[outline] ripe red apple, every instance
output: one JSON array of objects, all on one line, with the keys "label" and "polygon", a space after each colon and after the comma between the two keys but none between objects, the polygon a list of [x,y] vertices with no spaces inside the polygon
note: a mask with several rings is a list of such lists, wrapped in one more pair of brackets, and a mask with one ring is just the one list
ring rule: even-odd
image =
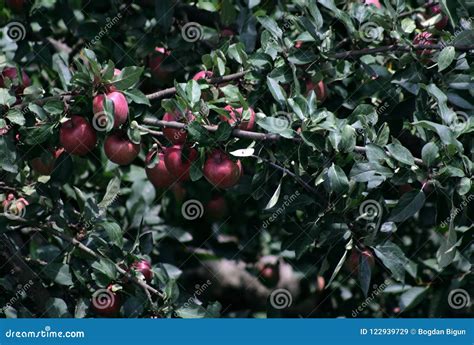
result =
[{"label": "ripe red apple", "polygon": [[[186,141],[187,135],[187,130],[183,129],[165,128],[162,129],[164,136],[173,144],[182,144]],[[190,112],[186,113],[185,119],[177,112],[173,113],[165,113],[163,117],[163,121],[177,121],[179,122],[183,120],[188,123],[194,120],[195,116]]]},{"label": "ripe red apple", "polygon": [[[443,15],[435,24],[436,29],[441,30],[443,30],[447,25],[449,20],[448,17]],[[442,13],[442,10],[440,4],[430,7],[430,13],[433,15],[437,15]]]},{"label": "ripe red apple", "polygon": [[[145,169],[148,178],[153,185],[157,188],[167,188],[171,186],[176,181],[173,177],[169,172],[166,166],[164,159],[164,153],[156,153],[156,151],[151,151],[147,154],[145,162],[147,166]],[[158,154],[159,162],[153,167],[148,167],[153,157]]]},{"label": "ripe red apple", "polygon": [[123,93],[117,91],[113,91],[105,95],[104,94],[100,94],[94,97],[93,102],[93,111],[94,115],[99,116],[105,116],[104,111],[104,107],[103,103],[105,98],[109,99],[113,102],[114,106],[114,128],[116,128],[127,121],[129,109],[127,101]]},{"label": "ripe red apple", "polygon": [[192,162],[198,158],[198,153],[196,149],[182,145],[174,145],[166,150],[164,158],[165,163],[168,170],[175,180],[176,181],[184,181],[189,180],[190,176],[190,170]]},{"label": "ripe red apple", "polygon": [[[239,108],[235,109],[232,106],[228,105],[223,109],[225,110],[229,113],[230,117],[230,118],[223,115],[220,115],[220,119],[227,122],[231,125],[232,125],[238,121],[241,120],[242,116],[243,108]],[[255,123],[255,113],[253,109],[249,107],[250,114],[250,118],[242,121],[239,123],[238,128],[242,130],[251,131],[254,129]]]},{"label": "ripe red apple", "polygon": [[97,140],[96,134],[93,128],[85,118],[74,114],[71,119],[62,124],[60,131],[60,141],[61,145],[67,153],[83,156],[90,152],[95,147]]},{"label": "ripe red apple", "polygon": [[156,47],[154,52],[148,57],[148,67],[150,68],[152,77],[158,81],[162,83],[169,83],[172,79],[172,74],[170,70],[166,68],[163,63],[170,54],[171,53],[162,47]]},{"label": "ripe red apple", "polygon": [[149,283],[151,282],[153,275],[153,273],[151,265],[147,260],[139,260],[141,261],[137,261],[132,265],[132,269],[140,273],[144,276],[146,282]]},{"label": "ripe red apple", "polygon": [[381,5],[379,0],[365,0],[364,3],[366,5],[373,5],[379,9],[383,8],[382,7],[382,5]]},{"label": "ripe red apple", "polygon": [[111,284],[107,287],[108,293],[101,293],[92,300],[92,306],[96,313],[102,316],[107,317],[111,317],[116,316],[119,311],[121,306],[120,297],[117,293],[113,292],[113,288]]},{"label": "ripe red apple", "polygon": [[208,182],[216,187],[226,189],[224,188],[229,188],[237,184],[242,174],[242,166],[240,160],[234,161],[224,152],[216,148],[208,157],[204,165],[203,173]]},{"label": "ripe red apple", "polygon": [[[413,40],[413,44],[416,45],[429,45],[436,44],[436,39],[434,38],[432,33],[428,32],[423,32],[416,35]],[[416,54],[421,55],[431,55],[433,51],[434,50],[428,49],[424,49],[422,50],[418,50],[417,49]]]},{"label": "ripe red apple", "polygon": [[105,153],[109,160],[117,164],[122,165],[127,165],[131,163],[138,155],[140,151],[140,145],[134,143],[129,140],[124,132],[118,132],[108,136],[104,142],[104,149]]},{"label": "ripe red apple", "polygon": [[306,82],[306,87],[307,95],[312,91],[314,90],[316,94],[317,99],[322,103],[326,100],[327,96],[327,88],[325,84],[322,80],[317,83],[317,84],[313,83],[311,79],[307,79]]},{"label": "ripe red apple", "polygon": [[205,208],[205,212],[206,218],[212,221],[216,221],[224,219],[228,215],[229,211],[228,205],[226,200],[222,195],[218,195],[211,198],[211,200],[206,204]]},{"label": "ripe red apple", "polygon": [[25,3],[25,0],[6,0],[6,6],[10,8],[14,13],[19,13],[23,12]]},{"label": "ripe red apple", "polygon": [[43,160],[43,156],[33,158],[30,163],[32,168],[38,173],[42,175],[50,175],[53,171],[56,160],[64,151],[63,147],[58,149],[48,151],[47,155],[46,160]]},{"label": "ripe red apple", "polygon": [[213,77],[213,72],[211,71],[204,71],[204,70],[195,74],[192,79],[198,81],[196,80],[204,79],[208,79]]},{"label": "ripe red apple", "polygon": [[9,79],[15,86],[15,92],[18,93],[22,93],[24,89],[25,88],[31,85],[31,81],[27,74],[23,71],[22,72],[22,77],[21,81],[19,80],[18,75],[17,69],[14,67],[7,67],[5,68],[4,68],[0,75],[0,88],[4,88],[6,86],[5,79]]},{"label": "ripe red apple", "polygon": [[360,252],[360,251],[355,248],[353,248],[350,255],[349,260],[346,261],[346,266],[347,270],[351,273],[355,273],[358,272],[361,258],[365,257],[371,269],[373,269],[375,265],[375,261],[374,257],[372,253],[369,249],[366,249]]}]

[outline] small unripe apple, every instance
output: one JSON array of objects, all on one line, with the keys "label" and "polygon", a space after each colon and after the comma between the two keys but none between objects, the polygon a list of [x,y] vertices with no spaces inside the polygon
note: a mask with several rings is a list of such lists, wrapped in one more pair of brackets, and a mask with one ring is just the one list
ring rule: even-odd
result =
[{"label": "small unripe apple", "polygon": [[307,96],[311,91],[315,91],[317,99],[321,102],[321,103],[325,101],[327,97],[327,88],[325,84],[322,80],[317,83],[313,83],[311,79],[307,79],[306,82],[306,86]]},{"label": "small unripe apple", "polygon": [[[173,177],[169,172],[166,166],[164,159],[164,154],[160,152],[161,153],[156,153],[156,151],[151,151],[147,154],[145,162],[147,166],[145,169],[148,178],[153,185],[157,188],[167,188],[171,186],[176,181]],[[154,167],[149,167],[151,161],[156,154],[158,154],[158,162]]]},{"label": "small unripe apple", "polygon": [[130,141],[127,137],[125,133],[120,132],[109,135],[104,142],[104,149],[105,153],[109,160],[117,164],[122,165],[127,165],[131,163],[138,155],[140,151],[140,144],[136,144]]},{"label": "small unripe apple", "polygon": [[31,85],[31,81],[27,74],[23,71],[22,72],[22,77],[19,81],[17,69],[14,67],[7,67],[2,70],[2,71],[0,75],[0,88],[4,88],[6,86],[5,79],[9,79],[12,83],[12,84],[17,85],[14,87],[16,93],[22,93],[24,89],[25,88],[30,86]]},{"label": "small unripe apple", "polygon": [[[232,106],[228,105],[223,109],[229,113],[229,117],[223,116],[225,115],[220,115],[220,119],[227,122],[231,125],[242,119],[243,108],[239,108],[235,109]],[[239,129],[249,131],[253,131],[255,124],[255,113],[253,109],[249,107],[250,115],[249,119],[242,120],[238,126]]]},{"label": "small unripe apple", "polygon": [[113,288],[111,284],[107,287],[108,293],[100,293],[99,295],[92,299],[92,306],[96,313],[102,316],[107,317],[113,317],[117,315],[120,310],[121,304],[120,300],[120,296],[115,292],[113,292]]},{"label": "small unripe apple", "polygon": [[[179,129],[163,127],[163,132],[164,136],[173,144],[182,144],[186,141],[187,135],[187,131],[184,129]],[[181,118],[180,114],[177,112],[173,113],[165,113],[163,117],[163,121],[178,121],[185,120],[186,124],[192,121],[196,118],[190,111],[186,113],[185,119]]]},{"label": "small unripe apple", "polygon": [[364,258],[366,259],[371,269],[373,269],[375,265],[375,261],[374,257],[372,253],[369,249],[366,249],[362,251],[360,251],[355,248],[352,249],[348,262],[347,260],[346,262],[346,266],[347,270],[351,273],[354,273],[359,271],[360,261],[363,257]]},{"label": "small unripe apple", "polygon": [[149,283],[151,282],[153,275],[153,273],[151,265],[147,260],[139,260],[141,261],[137,261],[132,265],[132,269],[142,274],[145,279],[146,282]]},{"label": "small unripe apple", "polygon": [[382,7],[382,6],[379,0],[365,0],[364,3],[364,4],[369,5],[374,5],[376,8],[381,9]]},{"label": "small unripe apple", "polygon": [[33,158],[30,163],[32,168],[38,173],[42,175],[50,175],[53,171],[56,160],[64,151],[63,147],[59,149],[48,151],[46,158],[42,156]]},{"label": "small unripe apple", "polygon": [[166,59],[171,53],[162,47],[156,47],[154,52],[149,56],[148,61],[148,66],[150,69],[152,77],[158,81],[162,83],[169,83],[172,79],[172,75],[171,71],[166,68],[163,64]]},{"label": "small unripe apple", "polygon": [[6,6],[11,9],[14,13],[20,13],[24,11],[25,0],[6,0]]},{"label": "small unripe apple", "polygon": [[212,221],[216,221],[221,220],[228,216],[229,210],[227,202],[225,198],[221,195],[217,195],[212,198],[211,199],[206,205],[205,208],[205,212],[206,218]]},{"label": "small unripe apple", "polygon": [[195,74],[192,79],[196,81],[199,80],[204,79],[208,79],[213,77],[213,72],[211,71],[204,71],[204,70]]},{"label": "small unripe apple", "polygon": [[104,102],[105,98],[106,98],[112,101],[114,105],[114,128],[116,128],[127,121],[129,110],[128,104],[126,98],[122,93],[117,91],[113,91],[105,95],[104,94],[100,94],[94,97],[93,102],[93,112],[95,116],[105,116],[104,111]]},{"label": "small unripe apple", "polygon": [[216,148],[208,157],[204,165],[203,173],[208,182],[216,187],[226,189],[224,188],[229,188],[237,184],[242,174],[242,166],[240,160],[234,161],[224,152]]},{"label": "small unripe apple", "polygon": [[83,156],[92,151],[96,144],[97,140],[97,136],[93,128],[85,118],[74,114],[71,119],[62,124],[60,130],[60,142],[65,151],[71,154]]},{"label": "small unripe apple", "polygon": [[175,180],[176,181],[184,181],[189,180],[190,176],[190,171],[191,165],[198,157],[198,153],[196,149],[182,145],[174,145],[166,150],[164,158],[165,163],[168,170]]}]

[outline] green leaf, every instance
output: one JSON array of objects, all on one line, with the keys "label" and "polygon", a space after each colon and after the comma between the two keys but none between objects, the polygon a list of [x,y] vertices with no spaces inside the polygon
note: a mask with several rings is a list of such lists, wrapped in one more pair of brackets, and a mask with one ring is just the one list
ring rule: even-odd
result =
[{"label": "green leaf", "polygon": [[428,142],[430,143],[425,144],[422,150],[422,159],[425,164],[429,167],[432,167],[436,160],[439,156],[439,150],[438,146],[434,143],[432,142]]},{"label": "green leaf", "polygon": [[444,123],[448,125],[452,123],[456,118],[456,113],[448,107],[447,102],[448,100],[446,95],[434,84],[429,84],[428,86],[422,85],[423,88],[433,97],[437,100],[440,115]]},{"label": "green leaf", "polygon": [[188,101],[190,102],[193,107],[195,105],[194,104],[198,103],[201,97],[201,89],[199,84],[194,80],[190,80],[186,85],[186,93]]},{"label": "green leaf", "polygon": [[142,67],[130,66],[132,67],[127,67],[123,68],[120,74],[116,77],[114,79],[112,83],[117,88],[120,90],[125,90],[130,88],[134,86],[139,80],[143,72],[144,68]]},{"label": "green leaf", "polygon": [[69,286],[73,284],[72,277],[70,272],[69,265],[61,263],[50,263],[45,266],[42,272],[50,279],[56,283],[60,285]]},{"label": "green leaf", "polygon": [[403,293],[400,297],[400,308],[402,311],[406,311],[413,308],[421,302],[428,289],[427,287],[413,287]]},{"label": "green leaf", "polygon": [[389,152],[393,158],[402,163],[409,165],[413,165],[415,164],[414,159],[410,151],[403,146],[399,144],[390,144],[386,146]]},{"label": "green leaf", "polygon": [[403,222],[410,218],[418,212],[423,206],[425,202],[426,198],[424,192],[419,190],[415,190],[410,192],[403,195],[396,206],[392,211],[389,220],[396,222]]},{"label": "green leaf", "polygon": [[196,141],[200,143],[209,143],[213,141],[207,130],[203,127],[196,121],[193,121],[188,124],[187,130],[192,140]]},{"label": "green leaf", "polygon": [[349,187],[349,181],[346,175],[342,169],[338,166],[333,163],[331,167],[328,169],[327,173],[330,189],[336,193],[343,193],[348,191]]},{"label": "green leaf", "polygon": [[263,17],[257,17],[257,19],[262,26],[271,33],[274,38],[278,39],[282,38],[283,32],[280,28],[276,21],[271,18],[267,16]]},{"label": "green leaf", "polygon": [[25,124],[25,120],[23,112],[16,108],[13,108],[9,110],[6,116],[12,123],[22,126]]},{"label": "green leaf", "polygon": [[68,308],[66,304],[63,299],[57,298],[50,298],[46,303],[45,308],[45,312],[44,316],[48,317],[49,318],[70,318],[71,316],[68,310]]},{"label": "green leaf", "polygon": [[384,244],[376,246],[374,249],[376,255],[382,262],[391,272],[393,276],[397,281],[404,282],[405,276],[405,269],[407,264],[408,266],[409,261],[406,257],[401,249],[395,244],[389,241]]},{"label": "green leaf", "polygon": [[9,106],[13,105],[16,101],[16,99],[14,96],[10,95],[9,90],[2,88],[0,88],[0,105],[4,105]]},{"label": "green leaf", "polygon": [[271,78],[267,76],[267,85],[271,93],[275,100],[279,102],[282,105],[286,103],[287,96],[282,88],[275,79]]},{"label": "green leaf", "polygon": [[122,249],[124,244],[123,237],[123,233],[121,228],[117,223],[107,222],[103,222],[96,225],[100,227],[105,230],[110,241],[112,243],[116,245],[120,248]]},{"label": "green leaf", "polygon": [[440,53],[438,59],[438,72],[440,72],[444,70],[449,67],[454,60],[455,56],[455,48],[452,46],[448,46],[443,49]]},{"label": "green leaf", "polygon": [[149,99],[148,99],[144,93],[137,89],[130,89],[132,90],[127,90],[123,91],[123,92],[128,99],[133,102],[137,104],[142,104],[146,105],[151,106]]},{"label": "green leaf", "polygon": [[120,186],[121,182],[119,177],[115,177],[114,178],[110,180],[107,186],[105,195],[104,196],[102,200],[98,205],[99,208],[104,209],[108,207],[115,201],[118,196],[120,192]]},{"label": "green leaf", "polygon": [[224,121],[219,123],[217,130],[214,135],[216,141],[225,141],[229,139],[231,135],[233,129],[228,122]]}]

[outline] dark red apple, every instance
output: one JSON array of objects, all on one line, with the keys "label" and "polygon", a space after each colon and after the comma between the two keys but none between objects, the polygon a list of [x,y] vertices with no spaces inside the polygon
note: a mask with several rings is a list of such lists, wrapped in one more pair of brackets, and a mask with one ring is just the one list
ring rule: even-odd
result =
[{"label": "dark red apple", "polygon": [[97,140],[96,134],[93,128],[85,118],[74,114],[71,119],[62,124],[60,131],[60,141],[61,145],[67,153],[83,156],[90,152],[95,147]]},{"label": "dark red apple", "polygon": [[14,67],[7,67],[5,68],[4,68],[0,75],[0,88],[4,88],[6,86],[5,79],[9,79],[15,86],[15,92],[18,93],[22,93],[24,89],[25,88],[31,85],[31,81],[27,74],[23,71],[22,72],[22,79],[20,80],[19,81],[17,69]]},{"label": "dark red apple", "polygon": [[381,9],[382,7],[382,6],[379,0],[365,0],[364,3],[366,5],[374,5],[376,8]]},{"label": "dark red apple", "polygon": [[[147,167],[145,169],[148,178],[153,185],[157,188],[167,188],[173,185],[175,181],[173,177],[169,172],[166,166],[164,159],[164,154],[160,152],[159,154],[155,151],[151,151],[147,154],[145,163],[146,162]],[[149,165],[153,158],[157,153],[159,162],[154,166],[149,168]]]},{"label": "dark red apple", "polygon": [[167,83],[171,82],[173,77],[171,71],[163,63],[170,54],[171,53],[162,47],[156,47],[154,52],[148,57],[148,66],[150,69],[152,77],[159,82],[163,83]]},{"label": "dark red apple", "polygon": [[[447,25],[449,20],[447,16],[443,15],[435,24],[436,29],[441,30],[443,30]],[[430,7],[430,12],[433,16],[434,15],[442,14],[442,10],[440,4]]]},{"label": "dark red apple", "polygon": [[42,156],[33,158],[30,163],[32,168],[38,173],[42,175],[50,175],[53,171],[56,160],[64,151],[63,147],[58,149],[48,151],[46,158]]},{"label": "dark red apple", "polygon": [[237,184],[242,174],[242,166],[240,160],[234,161],[224,152],[216,148],[208,157],[204,165],[203,173],[208,182],[216,187],[226,189],[224,188],[229,188]]},{"label": "dark red apple", "polygon": [[213,72],[211,71],[204,71],[204,70],[195,74],[192,79],[197,81],[198,80],[204,79],[208,79],[213,77]]},{"label": "dark red apple", "polygon": [[105,95],[104,94],[100,94],[94,97],[93,102],[93,112],[95,116],[105,116],[104,111],[104,102],[105,98],[109,99],[113,102],[114,106],[114,127],[116,128],[127,121],[129,110],[128,104],[126,98],[122,93],[117,91],[113,91]]},{"label": "dark red apple", "polygon": [[107,317],[113,317],[117,315],[120,310],[121,304],[119,295],[113,291],[112,285],[107,286],[107,291],[99,290],[98,291],[97,295],[93,295],[92,302],[92,306],[96,313],[102,316]]},{"label": "dark red apple", "polygon": [[[187,131],[184,129],[167,128],[165,127],[163,131],[164,136],[173,144],[182,144],[186,141],[187,135]],[[194,120],[195,116],[191,112],[187,112],[185,118],[181,116],[182,115],[177,112],[173,113],[165,113],[163,117],[163,121],[171,121],[184,122],[188,123]]]},{"label": "dark red apple", "polygon": [[130,141],[124,132],[118,132],[108,136],[104,142],[104,149],[105,153],[109,160],[117,164],[122,165],[127,165],[131,163],[138,155],[140,151],[140,145],[134,143]]},{"label": "dark red apple", "polygon": [[212,198],[211,199],[206,205],[205,208],[205,212],[206,218],[212,221],[216,221],[221,220],[227,217],[229,212],[229,210],[227,202],[225,198],[221,195],[217,195]]},{"label": "dark red apple", "polygon": [[[232,106],[228,105],[223,109],[228,112],[230,117],[227,117],[223,115],[220,115],[220,119],[227,122],[231,125],[232,125],[238,121],[241,120],[242,116],[243,108],[239,108],[235,109]],[[254,129],[255,123],[255,113],[253,109],[249,107],[250,114],[250,118],[242,121],[239,123],[238,128],[242,130],[251,131]]]},{"label": "dark red apple", "polygon": [[233,30],[228,28],[223,28],[220,32],[221,37],[228,38],[233,37],[235,34]]},{"label": "dark red apple", "polygon": [[190,147],[186,147],[182,145],[174,145],[166,150],[164,158],[165,163],[168,170],[173,177],[177,181],[184,181],[189,180],[190,176],[190,170],[192,162],[198,158],[198,153],[196,149]]},{"label": "dark red apple", "polygon": [[142,274],[145,279],[146,282],[149,283],[151,282],[153,275],[153,273],[151,265],[147,260],[139,260],[141,261],[137,261],[132,265],[132,269]]},{"label": "dark red apple", "polygon": [[317,99],[322,103],[326,100],[327,96],[327,88],[325,84],[322,80],[317,83],[313,83],[311,79],[310,78],[306,80],[306,86],[307,96],[311,91],[315,91]]},{"label": "dark red apple", "polygon": [[27,2],[24,0],[6,0],[6,6],[10,8],[14,13],[20,13],[24,11],[25,2]]}]

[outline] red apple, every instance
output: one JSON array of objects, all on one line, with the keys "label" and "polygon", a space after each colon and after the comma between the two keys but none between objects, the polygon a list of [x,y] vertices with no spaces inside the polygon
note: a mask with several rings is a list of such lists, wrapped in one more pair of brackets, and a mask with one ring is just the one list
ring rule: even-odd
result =
[{"label": "red apple", "polygon": [[225,198],[221,195],[216,195],[218,196],[215,196],[206,204],[205,209],[205,214],[208,219],[212,221],[216,221],[224,219],[228,215],[229,211],[227,202]]},{"label": "red apple", "polygon": [[[160,153],[156,153],[156,151],[151,151],[147,154],[145,163],[146,162],[147,167],[145,169],[148,178],[153,185],[157,188],[167,188],[173,185],[175,181],[173,177],[169,172],[166,166],[164,159],[164,154],[160,152]],[[157,154],[159,161],[156,165],[152,167],[148,167],[153,158]]]},{"label": "red apple", "polygon": [[381,5],[379,0],[365,0],[364,3],[366,5],[374,5],[376,8],[381,9],[382,7],[382,5]]},{"label": "red apple", "polygon": [[104,94],[100,94],[94,97],[93,102],[93,112],[95,116],[105,116],[104,111],[104,98],[110,99],[114,105],[114,128],[116,128],[127,121],[129,109],[127,101],[123,93],[117,91],[113,91],[105,95]]},{"label": "red apple", "polygon": [[234,31],[228,28],[223,28],[220,32],[221,37],[228,38],[233,37],[235,35]]},{"label": "red apple", "polygon": [[[182,144],[186,141],[187,135],[187,131],[184,129],[166,128],[166,126],[163,130],[164,136],[173,144]],[[163,121],[179,121],[183,120],[188,123],[194,120],[195,116],[190,112],[186,112],[186,117],[184,120],[179,112],[174,113],[165,113],[163,117]]]},{"label": "red apple", "polygon": [[186,190],[181,183],[175,183],[171,188],[172,191],[176,201],[181,204],[184,200],[186,196],[187,192]]},{"label": "red apple", "polygon": [[56,160],[64,151],[63,147],[58,149],[48,151],[46,160],[43,160],[43,156],[33,158],[30,163],[32,168],[38,173],[42,175],[50,175],[53,171]]},{"label": "red apple", "polygon": [[124,132],[120,132],[109,135],[104,142],[104,149],[105,153],[109,160],[117,164],[122,165],[127,165],[131,163],[138,155],[140,151],[140,144],[135,144],[129,140]]},{"label": "red apple", "polygon": [[[436,39],[434,38],[432,33],[428,32],[423,32],[416,35],[413,40],[413,44],[416,45],[431,45],[436,43]],[[430,49],[424,49],[422,50],[418,50],[417,49],[416,54],[421,55],[431,55],[433,51]]]},{"label": "red apple", "polygon": [[18,77],[18,73],[16,68],[14,67],[8,67],[4,68],[0,75],[0,88],[4,88],[6,86],[5,81],[6,77],[7,78],[13,83],[11,84],[17,85],[14,87],[16,93],[22,93],[24,89],[25,88],[31,85],[31,81],[27,74],[23,71],[22,72],[22,80],[20,81]]},{"label": "red apple", "polygon": [[203,70],[194,75],[192,79],[197,81],[198,80],[204,79],[208,79],[213,77],[213,72],[211,71],[205,71]]},{"label": "red apple", "polygon": [[[447,25],[449,20],[448,17],[443,15],[435,24],[436,29],[441,30],[443,30]],[[429,8],[432,15],[437,15],[442,13],[442,10],[440,5],[436,5]]]},{"label": "red apple", "polygon": [[62,124],[60,131],[60,141],[61,145],[67,153],[83,156],[90,152],[95,147],[97,140],[96,134],[93,128],[85,118],[74,114],[71,119]]},{"label": "red apple", "polygon": [[171,53],[162,47],[156,47],[154,53],[150,54],[148,61],[148,67],[150,68],[152,77],[158,81],[162,83],[169,83],[172,79],[172,74],[170,70],[166,68],[163,63],[170,54]]},{"label": "red apple", "polygon": [[121,305],[120,301],[120,297],[117,293],[113,292],[113,288],[112,285],[109,285],[106,290],[98,290],[96,296],[94,294],[91,302],[92,306],[96,313],[102,316],[109,317],[116,316],[120,309]]},{"label": "red apple", "polygon": [[14,13],[19,13],[23,12],[25,3],[25,0],[6,0],[6,6],[10,8]]},{"label": "red apple", "polygon": [[375,260],[373,255],[371,251],[367,249],[364,250],[360,252],[360,251],[355,248],[352,249],[348,262],[347,260],[346,263],[346,269],[351,273],[353,273],[358,272],[361,258],[365,257],[371,269],[373,269],[375,264]]},{"label": "red apple", "polygon": [[[241,120],[242,116],[243,108],[239,108],[235,109],[232,106],[228,105],[223,109],[229,112],[230,118],[223,115],[220,115],[220,119],[227,122],[231,125],[232,125],[238,121]],[[249,107],[250,114],[250,118],[242,121],[239,123],[238,128],[242,130],[251,131],[254,129],[255,123],[255,113],[253,109]]]},{"label": "red apple", "polygon": [[242,174],[242,166],[240,160],[232,161],[226,153],[216,148],[208,157],[204,165],[203,173],[208,182],[216,187],[226,189],[224,188],[229,188],[237,184]]},{"label": "red apple", "polygon": [[307,96],[311,91],[315,91],[317,99],[318,99],[321,103],[325,101],[327,97],[327,88],[325,84],[322,80],[317,83],[317,84],[313,83],[311,79],[307,79],[306,82],[306,86]]},{"label": "red apple", "polygon": [[142,274],[145,279],[146,282],[149,283],[151,282],[153,275],[153,273],[151,265],[147,260],[139,260],[141,261],[137,261],[132,265],[132,269]]},{"label": "red apple", "polygon": [[173,177],[177,181],[184,181],[189,180],[190,176],[190,170],[192,162],[198,158],[198,153],[196,149],[188,147],[181,145],[174,145],[166,150],[164,158],[165,163],[168,170]]}]

